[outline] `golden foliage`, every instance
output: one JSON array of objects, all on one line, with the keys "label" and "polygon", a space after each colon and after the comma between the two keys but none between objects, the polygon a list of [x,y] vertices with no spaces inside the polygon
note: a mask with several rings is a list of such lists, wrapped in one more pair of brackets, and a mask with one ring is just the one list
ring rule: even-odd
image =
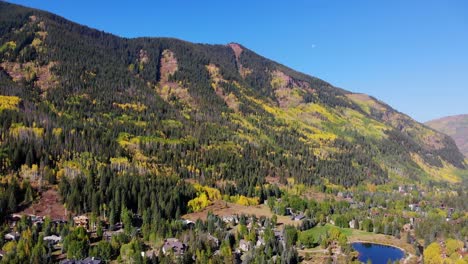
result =
[{"label": "golden foliage", "polygon": [[33,127],[27,127],[20,123],[13,123],[10,129],[10,135],[17,138],[25,138],[34,137],[39,138],[43,137],[44,133],[44,128],[40,128],[33,125]]},{"label": "golden foliage", "polygon": [[441,249],[439,244],[435,242],[431,244],[424,250],[424,260],[426,264],[438,264],[443,263],[443,261],[441,255]]},{"label": "golden foliage", "polygon": [[146,110],[147,108],[147,106],[143,104],[139,103],[127,103],[121,104],[117,103],[113,103],[113,105],[120,108],[124,110],[132,110],[138,112],[142,112]]},{"label": "golden foliage", "polygon": [[4,110],[17,110],[18,108],[18,106],[21,100],[19,97],[15,96],[8,96],[0,95],[0,112]]},{"label": "golden foliage", "polygon": [[241,195],[234,195],[236,196],[231,196],[229,197],[229,201],[240,205],[247,206],[254,205],[258,205],[259,203],[259,198],[257,197],[248,197]]},{"label": "golden foliage", "polygon": [[201,184],[195,183],[194,187],[197,191],[197,197],[189,201],[188,204],[189,209],[193,212],[196,212],[202,210],[213,203],[214,201],[222,199],[221,198],[221,194],[219,190],[215,188],[199,185]]}]

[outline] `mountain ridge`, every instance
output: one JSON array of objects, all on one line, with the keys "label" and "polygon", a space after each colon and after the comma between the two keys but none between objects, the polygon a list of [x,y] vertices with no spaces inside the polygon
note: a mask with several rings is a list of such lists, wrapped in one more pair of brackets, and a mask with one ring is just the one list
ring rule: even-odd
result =
[{"label": "mountain ridge", "polygon": [[450,116],[438,118],[430,121],[424,123],[434,129],[446,134],[452,137],[460,150],[467,158],[468,156],[468,114],[462,114],[458,115]]},{"label": "mountain ridge", "polygon": [[[196,44],[172,38],[123,38],[74,23],[50,13],[20,7],[2,2],[0,6],[1,38],[0,92],[6,101],[21,100],[13,109],[4,110],[14,117],[3,124],[3,132],[9,140],[4,147],[21,146],[27,141],[33,140],[41,152],[22,146],[24,154],[9,153],[10,170],[17,171],[25,164],[29,166],[42,162],[66,176],[84,175],[97,168],[88,168],[82,156],[90,154],[98,163],[120,172],[125,168],[135,173],[172,174],[213,184],[228,180],[234,182],[239,192],[251,196],[267,177],[294,178],[300,183],[313,184],[329,181],[347,186],[367,181],[380,184],[396,179],[407,181],[436,180],[461,181],[461,176],[451,176],[454,171],[465,170],[466,165],[452,139],[428,128],[373,97],[344,90],[318,78],[299,72],[261,56],[237,43],[224,45]],[[54,150],[46,150],[40,142],[54,142]],[[44,156],[58,156],[47,161]],[[69,164],[76,164],[74,173]]]}]

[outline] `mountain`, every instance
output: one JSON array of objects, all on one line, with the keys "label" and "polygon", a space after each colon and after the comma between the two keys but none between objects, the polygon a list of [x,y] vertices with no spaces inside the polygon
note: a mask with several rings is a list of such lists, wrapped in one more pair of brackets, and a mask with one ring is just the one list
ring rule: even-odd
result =
[{"label": "mountain", "polygon": [[468,116],[467,114],[461,115],[445,117],[438,119],[426,122],[425,124],[430,127],[436,130],[446,134],[452,137],[460,150],[467,158],[468,156]]},{"label": "mountain", "polygon": [[[265,58],[239,44],[218,45],[196,44],[171,38],[122,38],[77,24],[50,13],[0,2],[0,71],[1,173],[17,174],[54,183],[60,182],[62,194],[67,195],[67,181],[82,187],[79,193],[68,193],[72,197],[90,197],[97,185],[106,188],[106,179],[120,175],[157,175],[194,180],[206,185],[216,186],[229,195],[259,196],[266,183],[276,178],[283,182],[289,178],[306,185],[325,185],[329,183],[350,186],[368,183],[449,181],[460,182],[467,172],[464,158],[451,138],[419,123],[371,96],[349,92]],[[69,207],[81,212],[93,201],[83,198],[80,205],[68,202]]]}]

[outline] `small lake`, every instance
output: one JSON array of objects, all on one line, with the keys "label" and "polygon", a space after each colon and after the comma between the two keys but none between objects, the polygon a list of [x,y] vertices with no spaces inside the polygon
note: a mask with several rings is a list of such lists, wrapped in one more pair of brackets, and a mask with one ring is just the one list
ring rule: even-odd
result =
[{"label": "small lake", "polygon": [[366,264],[369,259],[372,261],[372,264],[387,264],[389,260],[394,261],[398,261],[404,257],[404,252],[401,250],[395,247],[378,244],[355,242],[357,243],[352,243],[352,247],[359,252],[358,260]]}]

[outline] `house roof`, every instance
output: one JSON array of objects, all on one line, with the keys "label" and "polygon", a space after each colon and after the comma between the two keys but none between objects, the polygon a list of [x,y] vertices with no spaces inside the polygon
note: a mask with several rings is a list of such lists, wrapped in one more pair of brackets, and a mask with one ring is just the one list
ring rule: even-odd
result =
[{"label": "house roof", "polygon": [[48,241],[61,241],[62,238],[60,236],[52,235],[51,236],[47,236],[43,238],[43,240]]},{"label": "house roof", "polygon": [[306,217],[304,215],[302,212],[298,214],[293,217],[294,220],[301,220]]},{"label": "house roof", "polygon": [[11,232],[6,234],[5,234],[4,238],[7,239],[15,239],[15,240],[20,237],[20,234],[17,232]]}]

